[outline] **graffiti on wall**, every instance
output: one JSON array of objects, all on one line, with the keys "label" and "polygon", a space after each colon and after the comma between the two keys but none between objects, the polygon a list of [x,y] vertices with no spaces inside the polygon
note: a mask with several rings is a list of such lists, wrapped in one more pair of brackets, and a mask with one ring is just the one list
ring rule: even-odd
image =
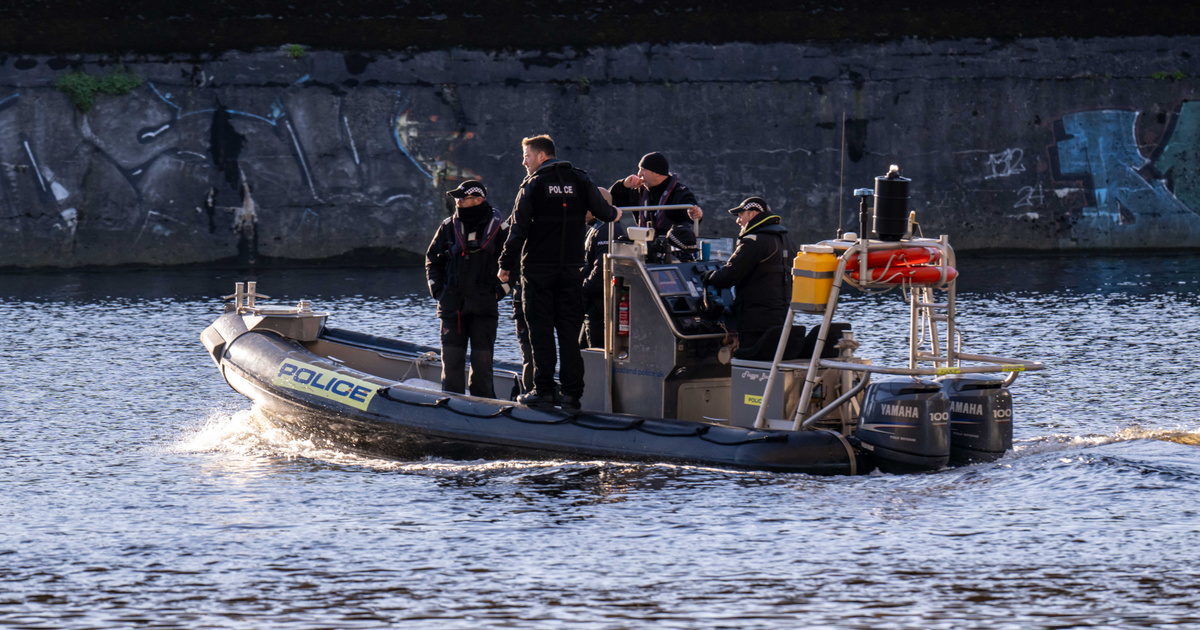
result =
[{"label": "graffiti on wall", "polygon": [[1018,148],[1010,148],[998,153],[990,154],[987,163],[990,173],[983,178],[986,180],[1009,177],[1026,171],[1022,162],[1023,156],[1023,150]]},{"label": "graffiti on wall", "polygon": [[1165,178],[1168,189],[1172,191],[1179,200],[1194,211],[1200,212],[1200,101],[1189,101],[1182,104],[1160,149],[1153,158],[1151,164],[1155,170]]},{"label": "graffiti on wall", "polygon": [[[1021,212],[1006,214],[1008,218],[1027,220],[1036,220],[1040,218],[1038,208],[1045,203],[1046,193],[1040,180],[1028,185],[1021,185],[1031,176],[1038,178],[1042,170],[1042,164],[1037,160],[1026,155],[1024,149],[1017,147],[1010,147],[998,152],[987,152],[987,158],[982,164],[984,181],[993,181],[1008,188],[1001,193],[1007,197],[1003,207]],[[1032,162],[1031,166],[1027,167],[1026,161]]]},{"label": "graffiti on wall", "polygon": [[1148,158],[1137,143],[1138,112],[1125,110],[1098,110],[1073,113],[1065,116],[1056,124],[1054,143],[1050,150],[1054,179],[1059,182],[1075,182],[1081,195],[1076,195],[1072,210],[1075,219],[1089,220],[1089,225],[1102,229],[1137,225],[1140,217],[1173,217],[1189,222],[1200,223],[1196,214],[1200,209],[1200,184],[1197,142],[1200,138],[1200,110],[1196,103],[1184,102],[1158,146]]},{"label": "graffiti on wall", "polygon": [[[180,231],[232,232],[243,260],[253,262],[262,217],[270,215],[268,230],[286,247],[303,238],[328,239],[331,230],[348,229],[349,222],[322,214],[362,212],[366,208],[396,208],[389,216],[404,217],[414,206],[437,212],[445,199],[437,192],[480,175],[459,165],[455,154],[477,138],[453,87],[414,99],[400,91],[380,88],[372,112],[391,110],[381,119],[361,116],[363,96],[294,89],[303,79],[271,96],[253,98],[239,106],[221,104],[220,92],[187,90],[180,94],[153,82],[84,115],[56,117],[77,122],[71,133],[24,133],[21,129],[42,119],[29,108],[60,100],[41,93],[41,100],[26,106],[20,94],[0,95],[0,134],[7,176],[0,186],[0,215],[13,218],[5,232],[37,251],[33,239],[53,239],[63,255],[71,256],[79,238],[88,239],[92,229],[130,232],[128,260],[139,260],[137,251],[149,248],[169,252],[171,236]],[[263,214],[251,191],[271,190],[267,197],[283,205]],[[1,264],[22,263],[14,246]],[[399,221],[406,231],[421,223]],[[116,259],[84,262],[119,263]]]}]

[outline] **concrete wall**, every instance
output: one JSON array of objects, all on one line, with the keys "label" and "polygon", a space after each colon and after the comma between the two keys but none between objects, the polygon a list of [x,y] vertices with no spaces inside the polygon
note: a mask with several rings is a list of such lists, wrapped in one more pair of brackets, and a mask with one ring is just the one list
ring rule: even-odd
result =
[{"label": "concrete wall", "polygon": [[[582,50],[371,52],[310,51],[296,60],[277,50],[225,53],[203,61],[182,57],[7,56],[0,59],[0,267],[191,263],[221,261],[263,264],[292,259],[387,263],[417,262],[435,226],[448,210],[443,191],[470,177],[484,180],[496,205],[507,209],[522,177],[519,140],[546,131],[558,140],[561,156],[586,169],[604,186],[632,171],[643,152],[662,150],[707,210],[702,235],[733,235],[734,227],[724,210],[749,195],[764,196],[804,242],[832,236],[839,225],[856,226],[854,188],[867,187],[894,162],[912,179],[912,204],[926,235],[949,234],[959,250],[1200,247],[1200,62],[1189,51],[1200,50],[1195,36],[867,43],[626,45]],[[103,75],[118,62],[147,81],[126,96],[100,96],[90,113],[80,114],[52,84],[72,67]]]}]

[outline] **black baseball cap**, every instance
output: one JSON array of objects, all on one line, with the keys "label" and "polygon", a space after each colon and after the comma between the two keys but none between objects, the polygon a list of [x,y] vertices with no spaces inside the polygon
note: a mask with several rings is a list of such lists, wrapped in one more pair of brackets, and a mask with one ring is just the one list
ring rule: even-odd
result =
[{"label": "black baseball cap", "polygon": [[762,198],[756,197],[751,197],[746,199],[737,206],[728,210],[731,214],[736,215],[746,211],[757,211],[767,213],[771,212],[770,208]]},{"label": "black baseball cap", "polygon": [[446,193],[453,198],[463,198],[469,196],[473,196],[486,197],[487,193],[486,188],[482,183],[476,180],[466,180],[457,188]]}]

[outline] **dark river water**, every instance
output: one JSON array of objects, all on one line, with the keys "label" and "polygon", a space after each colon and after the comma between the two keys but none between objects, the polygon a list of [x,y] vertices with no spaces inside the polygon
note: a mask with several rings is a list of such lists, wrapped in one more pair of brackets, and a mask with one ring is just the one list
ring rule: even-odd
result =
[{"label": "dark river water", "polygon": [[[222,381],[197,338],[237,280],[256,280],[275,303],[307,298],[332,314],[331,325],[436,344],[435,320],[420,270],[133,271],[0,274],[0,626],[19,628],[873,628],[1200,628],[1200,404],[1196,374],[1200,342],[1200,257],[1157,257],[960,258],[960,320],[967,351],[1043,360],[1051,369],[1024,375],[1014,383],[1016,450],[997,462],[921,475],[834,478],[594,461],[382,461],[338,451],[274,427]],[[906,345],[907,306],[894,294],[849,297],[840,317],[854,323],[864,355],[891,365]],[[511,329],[504,323],[498,354],[514,360]]]}]

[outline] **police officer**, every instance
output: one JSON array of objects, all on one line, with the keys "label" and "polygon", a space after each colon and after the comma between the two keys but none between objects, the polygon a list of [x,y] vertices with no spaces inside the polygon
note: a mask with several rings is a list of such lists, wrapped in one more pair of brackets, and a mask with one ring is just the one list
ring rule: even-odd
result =
[{"label": "police officer", "polygon": [[[607,223],[595,218],[590,212],[586,216],[588,228],[585,238],[585,264],[583,272],[584,322],[579,342],[582,347],[597,348],[604,347],[605,322],[604,317],[604,255],[609,251],[609,232]],[[613,225],[613,238],[622,238],[626,234],[619,222]]]},{"label": "police officer", "polygon": [[468,343],[470,347],[470,393],[474,396],[495,398],[492,364],[498,321],[497,301],[504,296],[505,290],[497,277],[499,255],[508,231],[508,225],[486,199],[486,187],[476,180],[468,180],[447,194],[455,200],[456,212],[441,223],[426,253],[426,273],[430,293],[436,300],[441,326],[442,389],[448,392],[465,393],[465,363]]},{"label": "police officer", "polygon": [[689,209],[638,213],[638,227],[654,227],[656,235],[666,237],[672,249],[684,253],[680,260],[695,259],[697,241],[691,222],[702,219],[703,213],[693,192],[680,182],[677,175],[670,172],[668,161],[662,153],[652,151],[641,158],[636,173],[614,183],[609,189],[614,205],[622,207],[657,205],[692,205]]},{"label": "police officer", "polygon": [[728,212],[734,215],[741,230],[735,250],[724,266],[719,269],[705,273],[702,279],[706,284],[719,288],[734,287],[735,295],[732,311],[736,319],[739,347],[746,348],[753,346],[767,330],[783,324],[787,315],[791,293],[791,265],[795,249],[779,216],[773,214],[765,201],[758,197],[750,197]]},{"label": "police officer", "polygon": [[511,228],[501,256],[498,277],[505,283],[519,268],[524,312],[533,354],[534,390],[518,398],[518,402],[533,406],[549,406],[555,403],[555,367],[560,358],[561,406],[566,409],[578,409],[584,387],[584,368],[578,341],[582,320],[582,277],[585,216],[588,211],[603,221],[619,220],[621,212],[605,201],[587,173],[556,157],[555,144],[548,135],[524,138],[522,142],[523,164],[528,175],[522,183],[515,202]]}]

